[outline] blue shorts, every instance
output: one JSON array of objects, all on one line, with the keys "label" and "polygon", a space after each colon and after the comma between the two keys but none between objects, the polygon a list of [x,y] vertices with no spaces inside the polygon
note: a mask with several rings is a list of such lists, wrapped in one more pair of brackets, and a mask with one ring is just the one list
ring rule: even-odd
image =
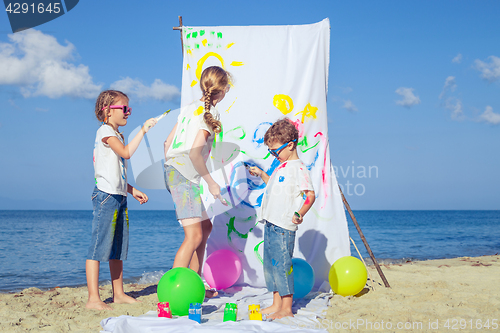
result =
[{"label": "blue shorts", "polygon": [[285,229],[266,221],[264,229],[264,256],[263,260],[265,281],[267,287],[270,292],[278,292],[280,296],[284,296],[294,294],[294,287],[292,259],[295,242],[295,231]]},{"label": "blue shorts", "polygon": [[202,217],[203,212],[205,212],[205,208],[201,199],[200,189],[200,185],[194,183],[187,179],[176,169],[172,166],[168,165],[164,168],[164,175],[166,188],[171,193],[177,218],[179,220],[196,217]]},{"label": "blue shorts", "polygon": [[127,196],[109,194],[101,191],[95,187],[92,196],[93,210],[92,233],[91,242],[88,251],[87,259],[99,261],[108,261],[112,259],[123,260],[127,259],[129,235],[129,224],[127,204]]}]

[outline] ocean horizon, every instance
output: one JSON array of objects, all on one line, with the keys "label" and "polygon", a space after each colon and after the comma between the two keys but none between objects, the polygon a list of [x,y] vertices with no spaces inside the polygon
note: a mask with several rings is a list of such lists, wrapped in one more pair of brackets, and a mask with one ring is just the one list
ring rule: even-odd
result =
[{"label": "ocean horizon", "polygon": [[[91,232],[92,210],[0,210],[0,288],[0,292],[13,292],[32,287],[47,289],[55,287],[75,287],[85,285],[85,260]],[[354,210],[354,214],[371,249],[379,263],[395,263],[412,261],[498,254],[500,250],[500,210]],[[183,239],[183,231],[177,221],[173,210],[129,210],[130,230],[130,241],[128,258],[124,263],[124,278],[125,282],[154,283],[172,266],[175,254]],[[350,236],[355,243],[363,258],[368,258],[368,254],[346,210]],[[100,284],[110,283],[108,263],[101,263]],[[351,256],[359,256],[351,243]]]}]

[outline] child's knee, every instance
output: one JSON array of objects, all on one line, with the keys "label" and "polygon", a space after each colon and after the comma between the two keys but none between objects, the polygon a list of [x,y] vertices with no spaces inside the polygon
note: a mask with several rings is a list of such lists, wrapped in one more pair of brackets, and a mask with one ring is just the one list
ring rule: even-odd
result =
[{"label": "child's knee", "polygon": [[188,234],[185,235],[185,239],[188,243],[193,244],[195,248],[200,245],[203,239],[203,234],[200,229],[200,231],[198,232],[192,232]]}]

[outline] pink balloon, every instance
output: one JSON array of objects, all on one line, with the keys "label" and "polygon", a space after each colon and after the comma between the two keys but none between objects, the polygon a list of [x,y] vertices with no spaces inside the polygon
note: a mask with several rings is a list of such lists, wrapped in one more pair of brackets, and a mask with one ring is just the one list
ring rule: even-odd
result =
[{"label": "pink balloon", "polygon": [[242,270],[241,262],[238,256],[230,250],[222,249],[223,250],[218,250],[209,255],[204,264],[203,271],[204,278],[211,288],[219,289],[225,289],[230,287],[237,281],[241,274]]}]

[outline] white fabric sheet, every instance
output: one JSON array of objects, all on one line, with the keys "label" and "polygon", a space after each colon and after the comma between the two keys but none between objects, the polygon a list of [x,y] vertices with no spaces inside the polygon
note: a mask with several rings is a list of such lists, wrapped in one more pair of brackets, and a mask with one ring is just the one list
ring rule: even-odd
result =
[{"label": "white fabric sheet", "polygon": [[[229,289],[219,297],[207,300],[202,304],[202,320],[201,325],[185,316],[171,319],[167,318],[158,318],[155,311],[151,311],[140,317],[124,316],[107,318],[101,321],[102,333],[129,333],[162,332],[178,332],[182,333],[193,332],[218,333],[222,331],[235,332],[326,332],[326,328],[332,326],[331,322],[325,319],[328,302],[333,294],[319,292],[311,293],[304,298],[294,302],[293,309],[295,316],[272,321],[260,321],[248,320],[248,306],[252,304],[260,304],[262,308],[272,304],[272,295],[264,288],[246,287],[234,287]],[[223,322],[223,311],[226,303],[238,303],[237,322]]]},{"label": "white fabric sheet", "polygon": [[[329,20],[325,19],[319,23],[295,26],[197,27],[182,27],[184,49],[181,106],[185,106],[201,97],[199,81],[202,70],[211,65],[222,66],[235,77],[231,89],[217,106],[223,126],[222,134],[216,136],[216,143],[212,150],[209,166],[213,178],[221,185],[223,197],[231,203],[227,208],[210,195],[205,182],[201,182],[205,207],[213,222],[213,230],[207,245],[207,255],[219,249],[229,249],[238,255],[242,263],[243,271],[237,283],[260,287],[265,286],[262,264],[263,226],[256,221],[256,213],[261,204],[265,185],[259,178],[250,176],[244,166],[244,162],[259,166],[270,175],[279,164],[268,152],[263,140],[266,130],[278,119],[286,116],[294,121],[299,131],[298,155],[309,169],[317,198],[312,208],[306,215],[296,234],[295,257],[302,258],[311,264],[315,273],[315,287],[319,286],[328,279],[328,271],[337,258],[350,255],[349,238],[346,217],[337,182],[330,159],[326,102],[328,77],[330,29]],[[131,161],[136,182],[139,186],[149,188],[165,188],[162,174],[163,144],[179,112],[173,111],[148,132]]]},{"label": "white fabric sheet", "polygon": [[[336,259],[350,254],[349,240],[346,218],[335,175],[331,165],[329,152],[326,101],[328,76],[330,28],[329,19],[314,24],[293,26],[199,27],[183,27],[184,55],[181,104],[186,105],[201,97],[199,79],[203,69],[213,65],[222,66],[234,76],[234,84],[221,102],[217,105],[223,126],[223,134],[216,137],[216,142],[225,144],[232,143],[237,146],[234,150],[222,146],[221,153],[210,160],[214,163],[213,170],[223,169],[214,177],[222,187],[226,187],[233,192],[245,184],[248,188],[244,197],[234,194],[228,195],[233,207],[213,217],[214,228],[207,244],[207,255],[219,249],[230,249],[240,256],[243,266],[243,273],[238,282],[258,287],[265,286],[261,260],[262,255],[263,227],[256,220],[256,210],[260,207],[265,185],[259,178],[250,176],[241,161],[257,165],[270,174],[279,164],[268,152],[263,142],[264,134],[274,121],[286,116],[294,121],[299,130],[298,154],[301,160],[308,166],[317,198],[313,207],[306,215],[296,234],[295,257],[306,259],[314,268],[317,287],[328,279],[328,271]],[[205,190],[203,200],[208,208],[213,202],[213,197]],[[234,159],[228,163],[228,157]]]}]

